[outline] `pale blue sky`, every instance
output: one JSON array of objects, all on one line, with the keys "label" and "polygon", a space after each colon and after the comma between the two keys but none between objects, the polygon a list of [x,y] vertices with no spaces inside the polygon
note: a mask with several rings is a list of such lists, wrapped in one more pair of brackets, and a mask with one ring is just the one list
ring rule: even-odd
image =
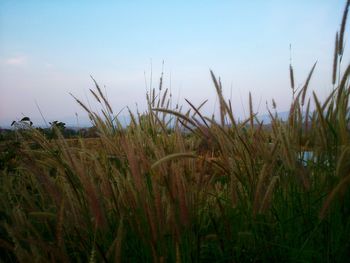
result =
[{"label": "pale blue sky", "polygon": [[[205,110],[209,115],[214,111],[215,94],[209,73],[210,68],[221,77],[226,94],[230,96],[231,87],[234,108],[238,116],[243,116],[248,92],[252,91],[256,108],[260,105],[260,112],[265,112],[265,102],[275,98],[281,111],[288,109],[290,100],[289,71],[289,44],[292,43],[292,54],[297,84],[303,83],[314,61],[319,60],[311,86],[322,98],[331,88],[330,82],[334,40],[335,33],[339,26],[345,1],[341,0],[219,1],[30,1],[0,1],[0,126],[25,115],[37,120],[40,116],[35,104],[37,102],[48,121],[73,119],[76,111],[82,119],[84,115],[68,93],[71,92],[86,101],[86,94],[93,84],[89,77],[91,73],[101,85],[106,85],[107,94],[116,112],[126,105],[133,106],[137,103],[142,110],[145,104],[145,89],[144,70],[149,79],[151,64],[153,68],[154,84],[158,81],[162,63],[165,59],[165,87],[171,84],[174,97],[184,104],[183,98],[188,98],[197,104],[208,98],[209,102]],[[349,61],[346,52],[345,63]]]}]

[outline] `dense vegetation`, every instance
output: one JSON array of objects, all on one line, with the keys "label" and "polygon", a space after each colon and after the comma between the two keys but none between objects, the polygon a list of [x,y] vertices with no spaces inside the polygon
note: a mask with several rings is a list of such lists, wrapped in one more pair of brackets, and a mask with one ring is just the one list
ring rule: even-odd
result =
[{"label": "dense vegetation", "polygon": [[126,129],[121,126],[109,103],[96,82],[96,90],[91,93],[101,105],[101,114],[93,112],[80,101],[75,99],[87,112],[98,131],[97,148],[88,147],[84,138],[74,145],[69,144],[58,127],[53,127],[56,138],[51,138],[29,124],[19,128],[13,141],[11,165],[4,158],[0,176],[0,256],[4,261],[21,262],[242,262],[346,262],[350,257],[350,172],[349,89],[350,67],[341,68],[344,49],[345,24],[349,5],[348,0],[343,16],[341,27],[337,34],[334,55],[333,90],[324,102],[320,102],[315,92],[309,99],[306,91],[316,65],[311,70],[303,87],[299,91],[294,88],[293,69],[290,65],[291,85],[294,97],[290,110],[288,121],[279,120],[274,104],[270,112],[272,128],[266,129],[256,116],[250,95],[250,117],[241,123],[236,121],[230,102],[223,97],[221,82],[211,73],[220,104],[220,121],[202,115],[199,108],[188,102],[191,110],[185,112],[180,108],[170,108],[171,96],[160,80],[159,88],[150,90],[147,95],[148,109],[144,114],[130,112],[131,123]]}]

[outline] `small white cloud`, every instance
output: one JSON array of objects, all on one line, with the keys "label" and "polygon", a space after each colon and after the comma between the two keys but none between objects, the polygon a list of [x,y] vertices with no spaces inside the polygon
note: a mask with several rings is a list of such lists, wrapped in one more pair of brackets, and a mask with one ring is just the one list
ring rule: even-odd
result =
[{"label": "small white cloud", "polygon": [[26,64],[27,60],[28,59],[24,56],[14,56],[16,57],[12,57],[5,59],[5,64],[10,65],[16,66],[20,66]]},{"label": "small white cloud", "polygon": [[54,68],[54,65],[50,63],[46,63],[44,64],[45,68],[49,69]]}]

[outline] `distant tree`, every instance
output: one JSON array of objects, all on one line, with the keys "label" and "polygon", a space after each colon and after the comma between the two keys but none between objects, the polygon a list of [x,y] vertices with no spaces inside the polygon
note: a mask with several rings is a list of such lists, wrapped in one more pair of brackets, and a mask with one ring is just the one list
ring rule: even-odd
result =
[{"label": "distant tree", "polygon": [[29,117],[24,117],[19,121],[14,121],[11,123],[11,127],[12,126],[18,129],[25,129],[29,128],[33,126],[33,122],[31,121]]},{"label": "distant tree", "polygon": [[50,126],[51,124],[50,130],[50,134],[49,132],[48,136],[50,139],[57,138],[59,133],[62,133],[60,134],[64,135],[65,127],[66,124],[64,122],[54,121],[53,122],[49,122]]},{"label": "distant tree", "polygon": [[55,128],[60,129],[58,130],[62,131],[66,128],[65,125],[67,125],[63,122],[55,121],[51,122],[48,123],[50,124],[52,129]]},{"label": "distant tree", "polygon": [[85,132],[84,137],[90,138],[94,138],[98,136],[98,130],[96,126],[91,126],[93,127],[87,128],[87,130]]}]

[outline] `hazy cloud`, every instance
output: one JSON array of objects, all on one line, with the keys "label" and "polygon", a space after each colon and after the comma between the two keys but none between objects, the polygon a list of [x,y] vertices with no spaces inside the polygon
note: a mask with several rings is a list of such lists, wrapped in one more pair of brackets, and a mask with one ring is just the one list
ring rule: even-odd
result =
[{"label": "hazy cloud", "polygon": [[50,69],[54,68],[54,65],[50,63],[45,63],[44,66],[45,68]]},{"label": "hazy cloud", "polygon": [[12,57],[5,59],[5,64],[15,66],[21,66],[26,64],[27,62],[27,57],[23,56],[16,56]]}]

